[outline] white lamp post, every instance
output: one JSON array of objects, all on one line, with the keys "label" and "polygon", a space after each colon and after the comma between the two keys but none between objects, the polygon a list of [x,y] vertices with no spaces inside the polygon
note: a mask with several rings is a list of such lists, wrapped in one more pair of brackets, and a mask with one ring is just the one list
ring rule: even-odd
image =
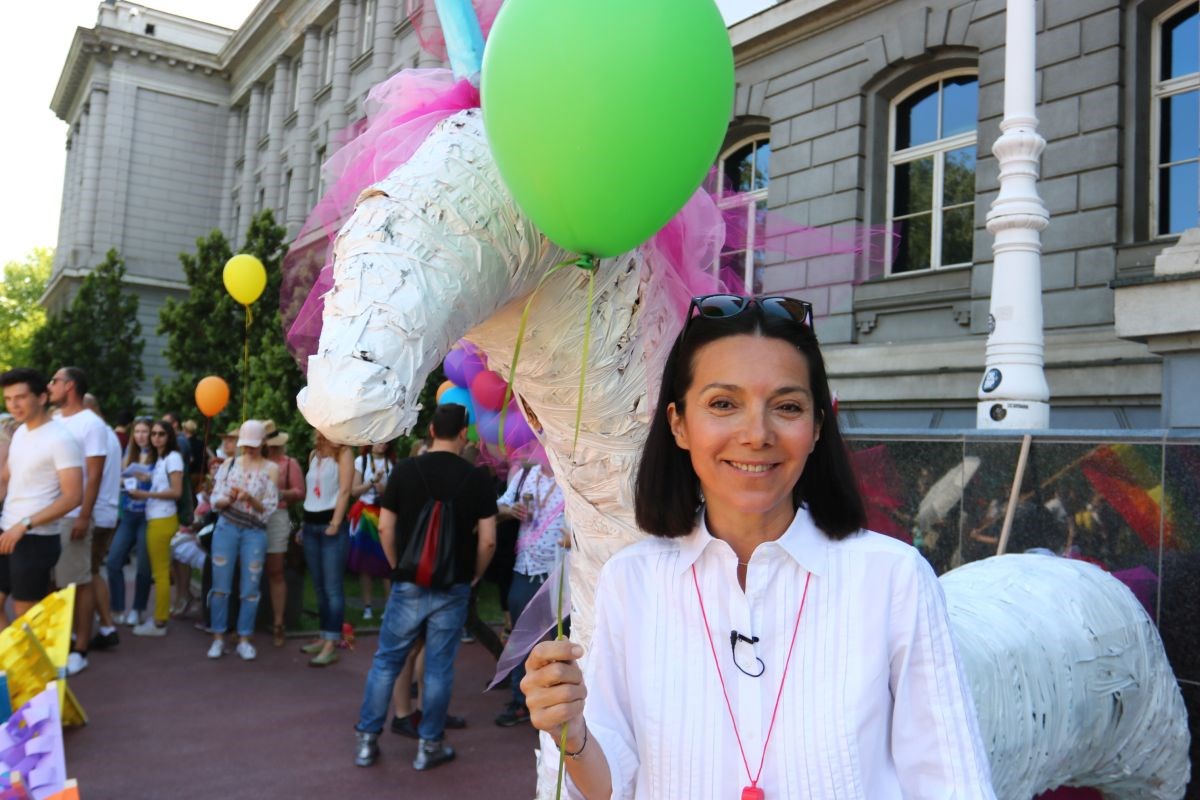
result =
[{"label": "white lamp post", "polygon": [[1004,118],[1000,126],[1002,133],[992,148],[999,164],[1000,191],[987,216],[987,230],[994,235],[994,262],[985,371],[978,390],[977,428],[1043,429],[1049,426],[1049,389],[1044,374],[1044,351],[1040,261],[1041,249],[1040,233],[1048,226],[1048,213],[1037,192],[1039,158],[1047,143],[1038,133],[1035,109],[1035,37],[1034,0],[1007,0],[1006,27]]}]

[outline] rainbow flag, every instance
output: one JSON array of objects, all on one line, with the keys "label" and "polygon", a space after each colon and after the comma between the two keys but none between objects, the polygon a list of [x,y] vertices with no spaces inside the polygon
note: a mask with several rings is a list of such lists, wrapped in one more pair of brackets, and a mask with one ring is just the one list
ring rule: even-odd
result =
[{"label": "rainbow flag", "polygon": [[1160,531],[1164,548],[1174,548],[1174,527],[1170,519],[1163,519],[1163,488],[1161,474],[1145,460],[1134,445],[1118,444],[1099,447],[1082,462],[1081,469],[1089,482],[1105,499],[1149,549],[1158,550]]},{"label": "rainbow flag", "polygon": [[391,570],[381,544],[378,525],[379,505],[368,505],[358,501],[351,507],[348,517],[350,524],[350,549],[347,562],[347,570],[356,574],[380,578],[390,578]]}]

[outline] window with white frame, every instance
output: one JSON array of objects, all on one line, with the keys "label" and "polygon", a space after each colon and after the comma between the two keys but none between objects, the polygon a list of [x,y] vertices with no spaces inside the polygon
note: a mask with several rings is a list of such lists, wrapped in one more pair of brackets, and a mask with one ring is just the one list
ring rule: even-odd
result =
[{"label": "window with white frame", "polygon": [[289,114],[294,111],[298,111],[300,97],[299,92],[300,74],[302,62],[300,54],[291,58],[289,83],[288,88],[289,93],[286,107]]},{"label": "window with white frame", "polygon": [[377,0],[363,0],[360,4],[360,11],[358,20],[359,42],[359,53],[365,53],[373,48],[373,43]]},{"label": "window with white frame", "polygon": [[765,252],[761,246],[767,210],[767,199],[771,147],[768,134],[758,134],[735,143],[720,155],[717,172],[717,190],[718,204],[726,221],[726,236],[719,260],[719,269],[729,269],[743,279],[747,291],[756,294],[762,290],[762,274],[765,263]]},{"label": "window with white frame", "polygon": [[265,87],[263,91],[263,108],[260,120],[259,133],[259,139],[269,135],[272,104],[278,100],[275,97],[275,88],[279,83],[275,82]]},{"label": "window with white frame", "polygon": [[287,219],[289,200],[293,182],[293,170],[289,168],[285,173],[280,196],[278,219],[281,221]]},{"label": "window with white frame", "polygon": [[888,263],[893,274],[970,264],[972,258],[978,98],[978,78],[974,72],[949,72],[916,86],[898,97],[891,105],[888,187],[888,229],[897,236],[888,237]]},{"label": "window with white frame", "polygon": [[1200,225],[1200,6],[1193,0],[1175,5],[1154,21],[1152,52],[1154,79],[1152,88],[1151,133],[1153,167],[1151,196],[1156,236],[1178,234],[1188,228]]},{"label": "window with white frame", "polygon": [[336,52],[336,24],[331,24],[322,31],[319,56],[319,73],[318,86],[323,87],[332,82]]},{"label": "window with white frame", "polygon": [[322,169],[326,156],[326,146],[320,146],[315,153],[315,164],[310,172],[310,185],[309,189],[310,197],[309,205],[312,206],[321,198],[325,190],[325,177]]}]

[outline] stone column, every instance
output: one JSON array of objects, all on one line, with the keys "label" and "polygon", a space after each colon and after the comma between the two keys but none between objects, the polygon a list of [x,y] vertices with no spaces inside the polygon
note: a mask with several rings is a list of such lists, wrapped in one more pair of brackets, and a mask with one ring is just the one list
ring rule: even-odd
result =
[{"label": "stone column", "polygon": [[398,8],[398,0],[377,0],[371,71],[371,82],[374,86],[389,77],[388,72],[395,54],[395,38],[393,30],[395,25]]},{"label": "stone column", "polygon": [[283,55],[276,62],[267,131],[269,138],[263,174],[265,193],[265,207],[274,210],[277,220],[280,202],[282,167],[282,151],[284,120],[290,109],[285,108],[289,93],[290,71],[290,59]]},{"label": "stone column", "polygon": [[299,76],[297,122],[298,142],[293,145],[289,159],[293,174],[287,206],[288,236],[296,236],[309,211],[307,192],[313,158],[310,136],[315,114],[314,97],[316,88],[321,30],[316,25],[306,28]]},{"label": "stone column", "polygon": [[243,155],[242,183],[239,195],[241,211],[235,236],[237,242],[243,242],[254,214],[254,206],[256,198],[255,183],[255,176],[257,169],[258,142],[262,134],[262,104],[264,88],[261,83],[256,83],[251,88],[248,110],[246,134]]},{"label": "stone column", "polygon": [[218,228],[226,233],[231,242],[236,235],[236,220],[232,220],[233,209],[232,198],[236,170],[235,162],[238,157],[237,148],[238,130],[240,115],[235,108],[230,107],[227,111],[228,117],[224,153],[224,161],[225,165],[222,179]]},{"label": "stone column", "polygon": [[86,121],[86,137],[85,141],[83,179],[78,214],[79,225],[76,246],[83,262],[91,262],[93,253],[95,224],[98,195],[101,154],[103,145],[107,98],[108,93],[107,88],[95,87],[91,91]]},{"label": "stone column", "polygon": [[[72,200],[74,193],[72,184],[74,159],[73,148],[73,126],[69,126],[65,143],[64,170],[57,239],[52,271],[57,271],[63,267],[73,234],[71,219]],[[75,146],[74,151],[79,150]]]},{"label": "stone column", "polygon": [[340,0],[338,11],[335,46],[335,55],[330,98],[332,110],[329,120],[330,141],[347,126],[348,116],[345,106],[349,96],[350,72],[350,64],[353,59],[356,20],[357,16],[357,0]]},{"label": "stone column", "polygon": [[1035,53],[1036,37],[1034,0],[1007,0],[1006,27],[1004,118],[1000,125],[1002,133],[992,148],[999,162],[1000,190],[987,217],[987,228],[994,237],[994,262],[985,370],[978,392],[977,427],[981,429],[1043,429],[1049,427],[1049,390],[1044,373],[1044,349],[1040,262],[1042,230],[1047,227],[1049,215],[1037,192],[1039,158],[1047,143],[1038,133],[1035,106]]}]

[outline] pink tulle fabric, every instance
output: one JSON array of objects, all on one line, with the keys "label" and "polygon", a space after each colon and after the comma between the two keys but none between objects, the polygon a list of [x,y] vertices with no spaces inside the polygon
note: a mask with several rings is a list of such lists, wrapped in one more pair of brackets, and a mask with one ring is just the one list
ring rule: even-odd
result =
[{"label": "pink tulle fabric", "polygon": [[351,212],[360,193],[408,161],[438,123],[461,110],[480,107],[479,90],[466,81],[455,81],[449,69],[404,70],[371,90],[365,103],[366,117],[338,138],[346,140],[322,167],[328,188],[309,215],[284,261],[280,309],[290,351],[304,369],[309,355],[315,351],[320,332],[324,294],[333,286],[332,247],[334,237]]},{"label": "pink tulle fabric", "polygon": [[[447,47],[437,13],[435,0],[408,0],[409,20],[417,36],[421,48],[441,61],[447,61]],[[472,0],[472,4],[476,12],[485,40],[503,1],[501,0]]]},{"label": "pink tulle fabric", "polygon": [[[748,235],[747,205],[754,200],[734,194],[715,197],[715,169],[679,213],[641,248],[649,264],[668,268],[672,274],[657,284],[681,318],[692,296],[718,292],[795,294],[813,302],[816,317],[829,313],[832,287],[856,284],[883,273],[887,228],[850,225],[815,228],[794,223],[781,213],[758,210],[753,238]],[[334,140],[346,140],[322,167],[329,187],[307,219],[285,260],[280,308],[289,348],[303,370],[319,339],[324,295],[333,286],[332,242],[362,191],[408,161],[438,122],[459,111],[479,106],[479,90],[465,81],[456,82],[448,70],[404,70],[371,90],[366,103],[367,116]],[[782,256],[785,265],[768,267],[764,275],[753,275],[754,285],[747,286],[744,275],[726,264],[743,258],[747,248]],[[721,254],[740,253],[725,259]]]}]

